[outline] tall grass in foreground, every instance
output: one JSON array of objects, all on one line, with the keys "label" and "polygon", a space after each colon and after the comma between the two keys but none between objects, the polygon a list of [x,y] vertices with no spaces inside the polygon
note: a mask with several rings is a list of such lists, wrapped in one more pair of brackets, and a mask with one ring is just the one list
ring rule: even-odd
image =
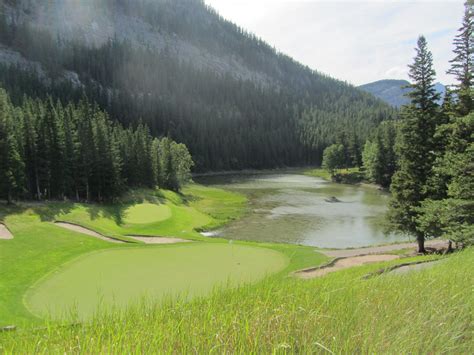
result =
[{"label": "tall grass in foreground", "polygon": [[304,281],[291,278],[282,280],[270,279],[258,285],[213,293],[210,297],[190,302],[177,302],[158,305],[142,304],[130,309],[124,314],[112,314],[99,316],[87,325],[61,328],[52,326],[45,330],[20,332],[0,335],[0,352],[27,353],[39,352],[72,353],[111,353],[164,352],[174,353],[243,352],[283,353],[304,352],[335,353],[474,353],[473,322],[474,248],[453,256],[429,269],[403,275],[389,274],[362,281],[361,276],[381,266],[371,265],[335,273],[319,279]]}]

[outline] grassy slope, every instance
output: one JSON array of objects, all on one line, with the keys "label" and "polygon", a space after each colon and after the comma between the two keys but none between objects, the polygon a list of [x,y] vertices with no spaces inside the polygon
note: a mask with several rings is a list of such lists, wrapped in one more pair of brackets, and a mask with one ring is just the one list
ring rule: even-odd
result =
[{"label": "grassy slope", "polygon": [[[22,204],[14,208],[0,207],[0,220],[6,223],[15,236],[13,240],[6,241],[0,240],[0,326],[11,324],[22,325],[42,322],[30,314],[24,306],[23,297],[26,291],[39,279],[68,261],[86,253],[102,249],[131,247],[106,242],[55,226],[52,222],[59,220],[74,222],[111,236],[125,239],[126,234],[138,234],[182,237],[214,243],[227,242],[219,239],[208,239],[201,236],[195,229],[217,227],[245,213],[246,200],[243,196],[225,191],[191,184],[180,195],[167,191],[135,191],[124,197],[122,203],[108,206],[65,203],[58,202],[45,204]],[[146,224],[126,224],[126,210],[141,203],[152,203],[164,205],[171,210],[172,216],[164,221]],[[285,272],[324,262],[326,258],[314,252],[313,248],[293,246],[265,244],[264,246],[280,251],[290,258],[290,263]],[[244,245],[257,245],[254,243],[237,243]]]},{"label": "grassy slope", "polygon": [[196,353],[220,352],[257,353],[315,352],[358,353],[470,353],[474,351],[473,333],[474,329],[473,317],[474,301],[470,285],[474,285],[474,249],[469,249],[427,269],[402,275],[390,274],[364,280],[360,277],[377,269],[381,265],[369,265],[334,273],[322,278],[304,281],[291,278],[271,278],[261,283],[230,290],[216,291],[212,296],[191,302],[172,302],[157,306],[142,304],[130,309],[126,315],[102,315],[88,325],[81,327],[50,328],[33,332],[0,335],[0,351],[29,353],[34,352],[136,353],[145,352]]}]

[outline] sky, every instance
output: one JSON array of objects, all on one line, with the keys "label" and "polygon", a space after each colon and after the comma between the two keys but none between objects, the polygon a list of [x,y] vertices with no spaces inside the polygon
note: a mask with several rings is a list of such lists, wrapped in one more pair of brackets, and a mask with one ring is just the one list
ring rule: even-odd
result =
[{"label": "sky", "polygon": [[368,1],[348,0],[344,1],[316,0],[205,0],[206,3],[214,8],[224,17],[258,36],[280,51],[318,71],[353,84],[359,85],[383,79],[408,79],[407,65],[412,63],[418,36],[422,34],[427,38],[429,48],[433,54],[437,80],[446,85],[453,84],[453,77],[446,74],[453,49],[452,42],[462,22],[464,0],[411,0],[376,0]]}]

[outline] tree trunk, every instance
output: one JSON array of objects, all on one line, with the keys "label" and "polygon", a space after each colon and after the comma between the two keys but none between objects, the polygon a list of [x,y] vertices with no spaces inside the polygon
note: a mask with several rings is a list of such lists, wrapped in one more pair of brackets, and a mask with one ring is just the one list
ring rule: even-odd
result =
[{"label": "tree trunk", "polygon": [[423,234],[422,233],[418,233],[417,236],[418,249],[418,253],[424,253],[426,252],[424,244],[425,244],[425,238]]},{"label": "tree trunk", "polygon": [[39,179],[38,174],[38,170],[36,166],[35,167],[35,177],[36,187],[37,199],[40,200],[41,200],[41,193]]},{"label": "tree trunk", "polygon": [[12,204],[12,199],[11,190],[9,190],[7,196],[7,204],[10,205]]}]

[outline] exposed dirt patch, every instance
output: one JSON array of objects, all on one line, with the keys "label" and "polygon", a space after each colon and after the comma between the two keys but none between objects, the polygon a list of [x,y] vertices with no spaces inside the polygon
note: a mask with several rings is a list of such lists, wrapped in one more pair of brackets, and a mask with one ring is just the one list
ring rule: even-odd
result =
[{"label": "exposed dirt patch", "polygon": [[[402,243],[400,244],[396,244],[356,249],[325,250],[320,250],[319,252],[326,255],[330,257],[341,258],[345,258],[349,257],[365,255],[376,254],[405,249],[417,249],[417,243]],[[425,242],[425,246],[431,248],[436,248],[434,249],[445,247],[447,246],[448,242],[443,240],[433,240]]]},{"label": "exposed dirt patch", "polygon": [[324,276],[329,273],[349,268],[366,264],[388,261],[394,260],[400,257],[397,255],[389,255],[381,254],[379,255],[368,255],[358,256],[343,258],[339,258],[334,260],[330,263],[324,266],[317,268],[308,269],[297,272],[296,275],[301,278],[307,279]]},{"label": "exposed dirt patch", "polygon": [[80,233],[100,239],[106,241],[113,243],[124,243],[126,242],[122,241],[104,236],[94,231],[84,227],[75,224],[64,222],[55,222],[55,225],[73,231]]},{"label": "exposed dirt patch", "polygon": [[13,235],[6,226],[2,223],[0,223],[0,239],[5,240],[9,240],[13,239]]},{"label": "exposed dirt patch", "polygon": [[146,244],[168,244],[185,243],[192,242],[191,240],[187,240],[178,238],[168,237],[159,237],[139,236],[126,236],[128,237]]}]

